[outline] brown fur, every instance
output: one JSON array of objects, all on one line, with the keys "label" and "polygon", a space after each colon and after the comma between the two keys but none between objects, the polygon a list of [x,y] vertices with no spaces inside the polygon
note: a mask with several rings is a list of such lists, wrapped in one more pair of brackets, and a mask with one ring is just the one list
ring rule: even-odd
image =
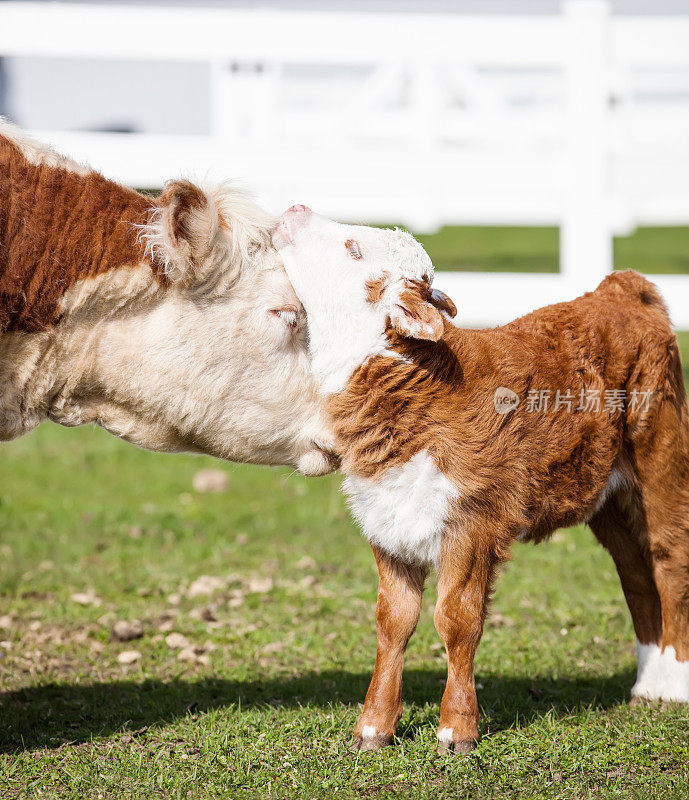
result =
[{"label": "brown fur", "polygon": [[41,331],[49,329],[58,321],[60,299],[74,283],[85,278],[92,278],[116,267],[145,263],[144,245],[139,242],[137,225],[146,224],[153,200],[109,181],[96,172],[81,173],[62,166],[31,163],[12,140],[0,136],[0,331]]},{"label": "brown fur", "polygon": [[384,271],[381,277],[371,280],[366,281],[365,286],[367,294],[367,299],[369,303],[376,303],[380,301],[390,279],[390,274]]},{"label": "brown fur", "polygon": [[447,314],[453,319],[457,313],[457,308],[454,302],[446,295],[441,291],[437,289],[429,287],[427,299],[431,303],[439,310]]},{"label": "brown fur", "polygon": [[290,465],[307,474],[321,474],[336,467],[329,453],[330,433],[322,421],[321,407],[306,348],[302,309],[271,243],[274,219],[239,190],[224,184],[203,190],[184,181],[171,181],[157,200],[118,186],[33,139],[0,117],[0,415],[0,440],[8,441],[29,432],[47,419],[69,427],[95,423],[126,441],[151,450],[201,452],[224,459]]},{"label": "brown fur", "polygon": [[426,570],[415,565],[405,565],[393,559],[374,545],[373,550],[379,571],[379,588],[376,609],[376,621],[379,643],[375,669],[366,697],[365,705],[369,713],[360,719],[354,736],[363,741],[362,730],[364,724],[374,726],[378,732],[378,739],[369,744],[372,749],[391,742],[395,728],[402,713],[401,693],[403,660],[406,647],[416,627],[420,613]]},{"label": "brown fur", "polygon": [[[678,349],[663,302],[651,283],[632,271],[609,275],[596,290],[570,302],[547,307],[498,329],[462,331],[447,323],[439,342],[424,342],[402,337],[389,330],[390,347],[412,363],[382,356],[366,361],[329,405],[344,471],[375,479],[392,466],[404,464],[419,451],[428,450],[441,470],[461,492],[448,521],[439,563],[439,594],[434,620],[449,654],[448,682],[441,707],[441,727],[452,727],[454,749],[467,750],[478,736],[472,660],[481,634],[496,563],[506,558],[516,537],[539,542],[556,529],[587,521],[615,561],[640,643],[674,647],[679,661],[689,660],[689,432],[684,384]],[[375,718],[389,734],[399,713],[396,699],[400,677],[394,669],[387,690],[376,683],[376,710],[365,706],[358,730]],[[649,409],[603,411],[605,390],[625,390],[628,403],[633,390],[654,392]],[[411,616],[379,640],[379,658],[388,663],[390,646],[397,652],[408,637]],[[377,553],[384,597],[410,593],[410,578],[398,568],[395,589],[382,556]],[[520,407],[503,416],[493,406],[494,391],[504,385],[519,395]],[[551,389],[550,407],[546,412],[526,411],[528,391]],[[601,390],[601,412],[575,410],[581,390]],[[388,599],[377,611],[378,629],[388,631],[395,603]],[[557,389],[575,394],[571,412],[553,409]],[[625,484],[604,495],[613,469],[625,477]],[[381,696],[388,696],[387,712],[380,715]]]},{"label": "brown fur", "polygon": [[413,329],[415,338],[436,341],[442,336],[444,329],[444,324],[442,316],[431,300],[428,281],[405,279],[405,287],[399,294],[397,309],[400,313],[390,315],[390,324],[394,330],[403,335],[409,335]]},{"label": "brown fur", "polygon": [[[168,234],[175,247],[181,248],[192,265],[196,270],[212,248],[212,240],[209,220],[208,227],[202,225],[200,229],[194,216],[201,214],[208,209],[208,199],[202,189],[188,180],[170,181],[159,199],[160,206],[169,208],[168,224],[169,228]],[[228,228],[221,214],[219,220],[221,227]]]}]

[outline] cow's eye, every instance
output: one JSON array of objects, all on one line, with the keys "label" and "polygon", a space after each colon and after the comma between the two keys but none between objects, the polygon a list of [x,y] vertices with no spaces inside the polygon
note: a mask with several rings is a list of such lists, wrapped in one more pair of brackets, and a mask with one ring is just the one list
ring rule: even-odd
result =
[{"label": "cow's eye", "polygon": [[359,243],[355,240],[349,239],[345,241],[345,246],[350,256],[355,259],[358,260],[362,259],[363,257]]},{"label": "cow's eye", "polygon": [[296,307],[290,306],[286,306],[282,307],[276,308],[270,310],[270,313],[274,315],[284,323],[290,329],[295,330],[298,325],[298,311]]}]

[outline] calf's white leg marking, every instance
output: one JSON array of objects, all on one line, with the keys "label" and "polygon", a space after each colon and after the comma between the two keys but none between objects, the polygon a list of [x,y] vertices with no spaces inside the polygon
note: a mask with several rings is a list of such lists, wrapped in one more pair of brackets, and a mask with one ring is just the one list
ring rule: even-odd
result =
[{"label": "calf's white leg marking", "polygon": [[451,744],[453,740],[453,729],[449,727],[444,727],[438,731],[437,736],[438,739],[442,744],[447,745]]},{"label": "calf's white leg marking", "polygon": [[654,644],[644,645],[637,641],[637,678],[631,692],[632,696],[653,700],[663,700],[671,702],[689,702],[689,661],[682,662],[677,659],[674,647],[668,646],[661,652],[660,648]]}]

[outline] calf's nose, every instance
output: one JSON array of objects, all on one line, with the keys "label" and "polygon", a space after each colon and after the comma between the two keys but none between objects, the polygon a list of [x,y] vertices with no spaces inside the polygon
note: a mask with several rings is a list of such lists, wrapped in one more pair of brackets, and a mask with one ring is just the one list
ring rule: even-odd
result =
[{"label": "calf's nose", "polygon": [[297,231],[306,226],[312,213],[308,206],[301,204],[295,204],[286,210],[282,216],[276,230],[285,242],[290,243],[294,242],[293,236]]},{"label": "calf's nose", "polygon": [[305,205],[301,204],[295,204],[288,209],[287,212],[295,215],[308,217],[310,215],[311,211],[309,207]]}]

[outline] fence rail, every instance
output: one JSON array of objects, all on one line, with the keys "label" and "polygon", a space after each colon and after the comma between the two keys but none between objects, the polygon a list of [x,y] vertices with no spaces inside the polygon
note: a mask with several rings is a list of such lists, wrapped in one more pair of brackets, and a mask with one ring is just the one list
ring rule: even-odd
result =
[{"label": "fence rail", "polygon": [[[207,63],[211,91],[210,134],[195,136],[39,131],[38,135],[117,180],[140,187],[155,187],[177,174],[240,179],[274,212],[298,200],[338,218],[404,224],[421,231],[447,224],[549,224],[562,230],[559,275],[440,274],[437,282],[459,299],[464,323],[499,323],[541,304],[571,297],[597,283],[611,268],[612,234],[643,224],[689,223],[689,17],[612,17],[607,0],[567,0],[560,15],[523,16],[387,13],[362,13],[143,7],[0,2],[0,55],[166,60]],[[689,328],[689,277],[661,276],[656,280],[668,299],[675,324]]]}]

